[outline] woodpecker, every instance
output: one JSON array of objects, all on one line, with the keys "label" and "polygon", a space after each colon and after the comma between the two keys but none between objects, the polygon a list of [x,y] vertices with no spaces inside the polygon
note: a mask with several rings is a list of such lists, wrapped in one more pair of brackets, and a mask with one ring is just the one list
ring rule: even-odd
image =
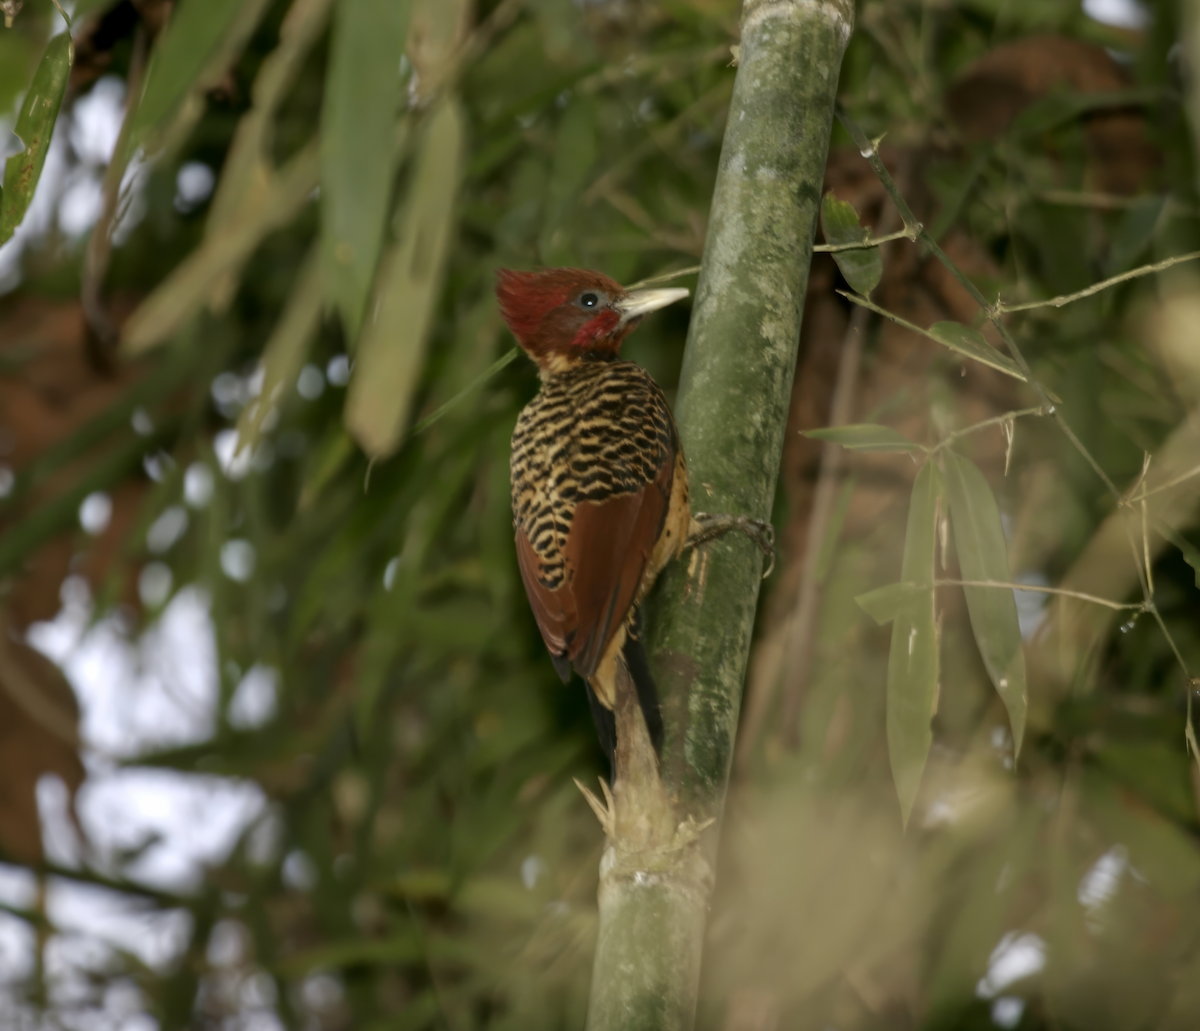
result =
[{"label": "woodpecker", "polygon": [[686,549],[735,528],[747,534],[774,561],[771,524],[741,516],[691,514],[687,467],[673,416],[661,389],[641,366],[619,357],[621,344],[647,314],[689,295],[686,289],[627,290],[600,272],[570,269],[523,272],[500,269],[496,289],[502,315],[521,347],[539,368],[540,390],[519,416],[511,441],[511,485],[514,532],[519,569],[534,616],[558,674],[566,684],[573,668],[584,678],[600,741],[612,761],[614,751],[616,684],[621,667],[629,671],[655,749],[660,752],[663,728],[657,695],[640,636],[640,604],[664,567]]}]

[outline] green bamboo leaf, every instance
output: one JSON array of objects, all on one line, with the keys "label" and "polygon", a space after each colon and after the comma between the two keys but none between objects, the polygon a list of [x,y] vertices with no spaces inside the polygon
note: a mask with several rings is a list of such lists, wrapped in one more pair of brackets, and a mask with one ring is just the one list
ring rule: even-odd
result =
[{"label": "green bamboo leaf", "polygon": [[931,721],[936,705],[938,686],[938,647],[935,605],[934,573],[937,503],[942,486],[934,463],[926,463],[918,473],[911,497],[902,567],[902,587],[912,590],[910,596],[895,608],[887,677],[887,722],[889,757],[905,826],[909,819],[932,741]]},{"label": "green bamboo leaf", "polygon": [[[827,243],[834,245],[843,245],[864,242],[869,236],[869,230],[861,225],[858,214],[851,204],[837,199],[830,193],[824,197],[821,208],[821,227]],[[832,255],[847,282],[859,294],[867,297],[879,283],[882,273],[882,262],[878,247],[836,251]]]},{"label": "green bamboo leaf", "polygon": [[380,274],[381,294],[375,319],[364,327],[347,399],[345,417],[347,429],[371,457],[383,457],[397,449],[409,416],[442,279],[450,239],[464,146],[463,119],[455,100],[444,100],[429,116],[408,195],[396,216],[396,240],[383,261]]},{"label": "green bamboo leaf", "polygon": [[881,452],[912,452],[924,450],[922,446],[910,440],[895,430],[885,426],[874,424],[853,424],[800,432],[806,437],[840,445],[854,451]]},{"label": "green bamboo leaf", "polygon": [[260,438],[263,422],[278,400],[277,395],[291,386],[297,377],[320,323],[322,304],[320,255],[314,247],[307,258],[303,269],[297,277],[280,318],[264,349],[263,358],[264,374],[261,392],[256,402],[243,408],[238,423],[238,449],[254,448]]},{"label": "green bamboo leaf", "polygon": [[23,151],[8,158],[4,172],[3,193],[0,197],[0,245],[10,239],[25,215],[33,196],[43,168],[56,120],[68,82],[74,54],[70,33],[63,33],[53,38],[47,46],[21,107],[14,131],[24,145]]},{"label": "green bamboo leaf", "polygon": [[410,8],[409,0],[340,0],[333,25],[330,63],[322,114],[322,143],[321,242],[329,298],[340,312],[351,347],[357,340],[383,240],[394,165],[394,153],[389,145],[403,93],[398,66],[403,55]]},{"label": "green bamboo leaf", "polygon": [[[997,503],[986,480],[976,464],[948,449],[945,453],[944,474],[956,549],[963,580],[978,581],[1011,582],[1006,546]],[[1019,755],[1025,725],[1027,701],[1025,664],[1014,592],[1008,588],[969,586],[964,588],[973,632],[988,674],[1008,710],[1014,742],[1014,759]]]},{"label": "green bamboo leaf", "polygon": [[855,597],[855,601],[878,625],[883,626],[893,621],[899,611],[912,600],[915,593],[925,591],[927,587],[909,583],[895,583],[878,588]]},{"label": "green bamboo leaf", "polygon": [[929,336],[949,349],[980,362],[1013,377],[1024,381],[1025,377],[1013,361],[1002,354],[986,340],[980,332],[956,322],[943,321],[934,324],[925,332]]},{"label": "green bamboo leaf", "polygon": [[164,125],[181,106],[189,93],[202,92],[212,86],[243,47],[269,5],[269,0],[183,0],[175,5],[168,26],[156,43],[147,71],[145,85],[133,118],[129,136],[130,146],[135,148],[144,143],[153,131]]}]

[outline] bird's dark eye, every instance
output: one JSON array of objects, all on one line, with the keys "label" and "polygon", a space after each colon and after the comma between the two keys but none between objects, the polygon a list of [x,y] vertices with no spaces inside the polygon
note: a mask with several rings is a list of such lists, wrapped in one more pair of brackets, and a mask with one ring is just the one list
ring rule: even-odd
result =
[{"label": "bird's dark eye", "polygon": [[587,292],[582,294],[579,300],[580,305],[585,308],[595,308],[599,303],[599,296],[595,293]]}]

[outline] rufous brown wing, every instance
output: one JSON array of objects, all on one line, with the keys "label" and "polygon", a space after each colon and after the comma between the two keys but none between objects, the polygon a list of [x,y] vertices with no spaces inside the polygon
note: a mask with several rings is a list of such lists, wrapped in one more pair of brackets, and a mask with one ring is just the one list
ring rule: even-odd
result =
[{"label": "rufous brown wing", "polygon": [[518,564],[534,615],[544,640],[564,681],[569,678],[569,662],[584,678],[592,677],[610,641],[624,622],[639,593],[666,518],[675,465],[674,451],[665,454],[654,478],[640,490],[599,501],[582,501],[575,506],[563,550],[565,562],[560,586],[552,590],[544,582],[541,560],[521,525],[516,528]]}]

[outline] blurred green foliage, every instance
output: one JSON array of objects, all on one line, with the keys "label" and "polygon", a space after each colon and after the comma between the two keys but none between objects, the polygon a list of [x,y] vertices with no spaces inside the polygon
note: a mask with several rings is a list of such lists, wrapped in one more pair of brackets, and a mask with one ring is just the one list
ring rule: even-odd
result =
[{"label": "blurred green foliage", "polygon": [[[175,584],[206,587],[219,645],[222,716],[210,741],[139,758],[136,765],[255,780],[270,806],[192,896],[161,896],[125,885],[121,868],[85,875],[192,918],[184,955],[165,971],[122,958],[74,1010],[100,1009],[106,985],[130,977],[161,1027],[239,1027],[253,978],[267,978],[280,1022],[302,1028],[579,1028],[586,1006],[601,833],[570,780],[602,771],[582,691],[558,684],[527,608],[513,557],[508,492],[508,433],[537,379],[522,358],[461,394],[510,350],[490,292],[495,267],[570,264],[601,269],[625,283],[697,262],[734,73],[735,0],[485,1],[179,3],[139,74],[135,22],[110,48],[106,74],[141,77],[125,161],[145,148],[144,216],[113,250],[105,291],[140,299],[120,346],[140,379],[103,414],[21,468],[1,509],[0,575],[11,579],[38,546],[71,526],[87,493],[141,483],[140,512],[97,597],[114,602],[149,557],[145,532],[199,466],[211,470],[214,492],[164,559]],[[901,794],[915,816],[902,836],[887,750],[888,631],[872,629],[853,598],[900,577],[907,483],[869,535],[845,537],[832,552],[799,753],[767,741],[731,800],[699,1025],[744,1028],[757,1011],[794,1028],[1192,1028],[1200,1025],[1200,789],[1183,743],[1187,669],[1200,673],[1200,593],[1194,585],[1196,505],[1174,511],[1174,546],[1155,545],[1153,572],[1160,618],[1107,626],[1098,646],[1056,678],[1032,663],[1029,728],[1016,770],[980,627],[1012,648],[1010,617],[921,616],[942,647],[929,765]],[[1099,27],[1068,0],[864,2],[842,73],[842,101],[873,137],[933,153],[922,182],[939,204],[932,235],[964,230],[995,262],[991,297],[1042,299],[1198,245],[1192,146],[1181,108],[1176,5],[1163,2],[1137,38]],[[1011,323],[1020,344],[1088,450],[1123,490],[1196,411],[1200,390],[1152,340],[1150,306],[1197,285],[1184,274],[1129,283],[1064,309],[1040,309]],[[1101,480],[1047,419],[1019,422],[1010,476],[993,480],[1014,576],[1034,571],[1055,585],[1076,574],[1114,509]],[[1051,31],[1125,52],[1133,84],[1115,101],[1052,91],[993,140],[963,140],[944,99],[956,75],[998,46]],[[1163,160],[1127,203],[1092,204],[1086,125],[1101,104],[1137,110]],[[0,42],[0,112],[12,112],[57,24],[49,4],[32,0]],[[89,275],[82,250],[52,230],[26,253],[17,298],[66,302]],[[626,347],[669,390],[677,378],[687,312],[669,309],[644,325]],[[227,711],[242,672],[260,663],[279,671],[279,711],[260,729],[238,727]],[[951,361],[931,364],[924,395],[885,401],[959,429]],[[217,173],[216,193],[198,207],[177,203],[177,173],[194,161]],[[129,422],[140,407],[170,461],[157,484],[141,472],[148,443]],[[356,386],[372,350],[400,341],[400,376]],[[1004,359],[974,328],[942,322],[939,343]],[[236,425],[247,431],[254,457],[234,476],[217,444]],[[254,574],[243,582],[226,575],[221,551],[234,537],[253,547]],[[233,966],[211,960],[214,933],[241,941]],[[1000,978],[1005,951],[1034,961],[1019,978]],[[991,521],[979,551],[1004,561]],[[45,1004],[36,970],[20,1005]],[[170,600],[142,600],[150,623]],[[99,16],[129,4],[77,4]],[[81,77],[62,118],[91,85]],[[352,399],[375,387],[370,412]]]}]

